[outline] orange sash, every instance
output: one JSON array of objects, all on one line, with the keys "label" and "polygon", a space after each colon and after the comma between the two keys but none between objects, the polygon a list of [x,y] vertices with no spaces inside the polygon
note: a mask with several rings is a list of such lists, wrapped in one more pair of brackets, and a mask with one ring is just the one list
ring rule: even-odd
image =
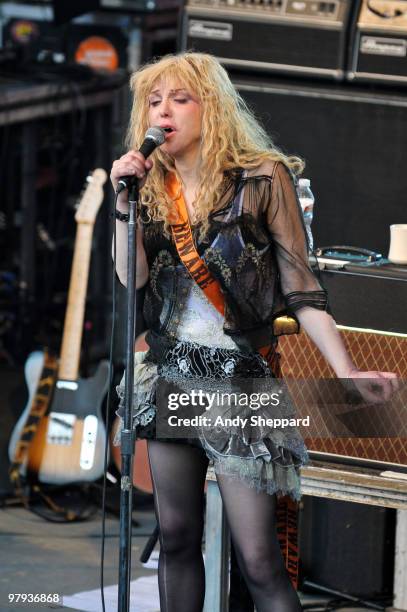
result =
[{"label": "orange sash", "polygon": [[193,279],[204,292],[208,299],[223,316],[225,311],[225,300],[220,285],[212,275],[204,262],[197,253],[193,240],[186,204],[179,184],[174,173],[168,173],[166,181],[166,186],[167,192],[174,201],[175,205],[175,214],[178,217],[176,221],[171,227],[176,247],[181,260],[184,264]]},{"label": "orange sash", "polygon": [[[181,260],[193,279],[203,291],[208,299],[223,316],[225,312],[225,298],[220,285],[199,255],[195,247],[187,209],[180,185],[174,173],[169,173],[166,178],[166,189],[168,194],[175,203],[174,220],[171,228],[177,250]],[[283,496],[278,501],[276,514],[277,518],[277,534],[287,570],[294,588],[298,587],[298,567],[299,563],[298,550],[298,504],[288,496]],[[276,378],[281,377],[279,358],[274,346],[269,344],[258,350],[265,358]]]}]

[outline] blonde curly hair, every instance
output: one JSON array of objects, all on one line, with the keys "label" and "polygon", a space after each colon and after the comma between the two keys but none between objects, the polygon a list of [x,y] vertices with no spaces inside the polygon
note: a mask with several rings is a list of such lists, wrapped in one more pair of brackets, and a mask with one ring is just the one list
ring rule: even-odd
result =
[{"label": "blonde curly hair", "polygon": [[[165,56],[143,66],[131,76],[130,84],[134,98],[126,141],[128,147],[135,150],[140,149],[148,126],[148,97],[156,84],[163,79],[167,82],[178,83],[196,95],[202,107],[202,116],[199,180],[194,208],[197,222],[201,221],[200,236],[205,236],[209,224],[208,215],[216,205],[224,190],[228,172],[240,168],[251,169],[257,167],[265,160],[281,161],[294,174],[301,174],[305,164],[298,156],[288,156],[277,148],[234,87],[226,71],[216,59],[208,53],[184,52]],[[167,172],[173,171],[181,183],[172,158],[158,147],[152,155],[154,165],[141,192],[142,203],[147,207],[149,217],[155,221],[164,221],[164,234],[170,236],[169,216],[174,204],[166,192],[164,179]]]}]

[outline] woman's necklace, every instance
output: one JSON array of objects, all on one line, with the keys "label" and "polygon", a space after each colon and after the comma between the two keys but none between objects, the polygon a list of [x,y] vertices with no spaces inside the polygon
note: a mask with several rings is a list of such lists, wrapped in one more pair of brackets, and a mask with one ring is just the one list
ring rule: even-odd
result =
[{"label": "woman's necklace", "polygon": [[183,190],[183,194],[188,214],[189,220],[191,225],[195,225],[196,221],[196,217],[195,210],[193,206],[193,202],[195,201],[195,188],[193,191]]}]

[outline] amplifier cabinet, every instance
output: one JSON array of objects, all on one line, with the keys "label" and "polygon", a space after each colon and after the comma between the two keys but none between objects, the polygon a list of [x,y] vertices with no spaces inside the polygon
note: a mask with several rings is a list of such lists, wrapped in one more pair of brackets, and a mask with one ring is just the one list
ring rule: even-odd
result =
[{"label": "amplifier cabinet", "polygon": [[311,180],[311,187],[316,199],[312,229],[316,246],[333,245],[348,245],[367,248],[386,255],[389,248],[390,224],[406,222],[405,203],[407,188],[407,173],[399,171],[407,166],[407,151],[405,134],[407,130],[407,99],[403,92],[370,86],[368,91],[365,85],[324,81],[317,82],[273,76],[233,74],[232,79],[240,94],[262,122],[275,143],[287,152],[298,154],[306,160],[305,176]]},{"label": "amplifier cabinet", "polygon": [[182,23],[181,48],[213,53],[226,67],[255,71],[278,72],[286,74],[316,75],[333,79],[344,79],[347,43],[346,38],[352,3],[348,0],[332,0],[325,2],[285,0],[256,0],[252,3],[248,0],[189,0],[186,6]]},{"label": "amplifier cabinet", "polygon": [[[322,272],[321,282],[328,290],[330,304],[337,324],[346,323],[338,326],[344,342],[353,361],[360,370],[395,371],[403,383],[397,400],[376,407],[371,406],[367,412],[369,420],[371,407],[372,423],[366,422],[367,433],[375,429],[378,418],[381,433],[374,437],[338,437],[329,435],[329,414],[322,418],[322,412],[314,411],[312,418],[317,420],[316,426],[322,437],[312,437],[305,441],[312,458],[374,467],[407,471],[407,402],[405,382],[407,378],[407,334],[396,330],[407,329],[406,305],[407,301],[407,270],[400,269],[400,273],[392,272],[393,276],[381,276],[349,272]],[[282,374],[289,379],[297,379],[295,394],[300,401],[305,400],[298,379],[305,381],[316,379],[334,378],[335,374],[320,352],[304,332],[297,335],[281,337],[278,349],[282,356]],[[391,433],[391,437],[378,437],[392,429],[392,410],[398,417],[404,418],[402,427]],[[353,320],[360,324],[364,318],[366,327],[353,327],[348,324]],[[378,329],[368,328],[372,323],[382,326]],[[307,384],[307,394],[312,386]],[[330,403],[329,397],[326,406]]]},{"label": "amplifier cabinet", "polygon": [[372,0],[362,0],[359,15],[352,30],[353,34],[351,39],[349,69],[346,76],[350,80],[355,80],[407,85],[407,6],[405,1],[389,0],[385,3]]}]

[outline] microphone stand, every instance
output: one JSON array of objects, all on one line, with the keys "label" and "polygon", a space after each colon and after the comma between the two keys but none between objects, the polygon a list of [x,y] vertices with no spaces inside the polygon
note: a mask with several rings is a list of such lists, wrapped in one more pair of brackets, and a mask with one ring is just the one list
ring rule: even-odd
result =
[{"label": "microphone stand", "polygon": [[129,612],[130,596],[132,507],[132,493],[133,483],[132,478],[133,468],[135,433],[132,428],[132,409],[134,386],[134,359],[136,296],[135,286],[137,261],[136,252],[136,231],[139,212],[139,189],[138,180],[135,179],[129,188],[128,257],[127,266],[127,314],[125,392],[124,425],[121,434],[121,464],[120,517],[119,570],[118,599],[118,612]]}]

